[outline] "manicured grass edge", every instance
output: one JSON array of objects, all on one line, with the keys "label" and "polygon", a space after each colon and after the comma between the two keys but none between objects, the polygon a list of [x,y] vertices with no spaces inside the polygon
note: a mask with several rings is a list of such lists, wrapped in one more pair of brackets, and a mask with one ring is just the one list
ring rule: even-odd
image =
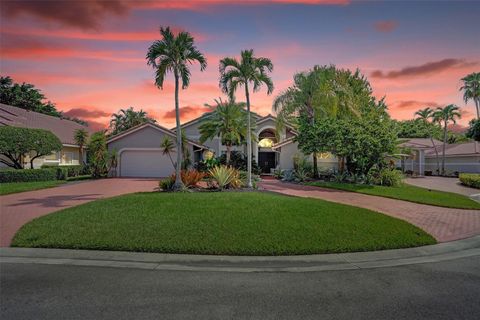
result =
[{"label": "manicured grass edge", "polygon": [[[447,192],[438,190],[424,188],[412,185],[405,183],[404,184],[410,187],[422,189],[433,192],[438,193],[450,195],[463,198],[466,200],[470,200],[473,206],[458,206],[445,204],[441,204],[430,202],[420,201],[413,199],[408,199],[397,197],[392,196],[387,194],[375,194],[367,193],[349,189],[326,184],[320,181],[314,182],[307,182],[303,183],[304,185],[322,188],[332,189],[363,194],[365,195],[383,197],[391,199],[410,202],[425,205],[435,206],[439,207],[457,209],[464,209],[468,210],[471,209],[476,210],[480,210],[480,204],[474,200],[466,196],[459,194],[451,192]],[[344,183],[347,185],[349,183]]]}]

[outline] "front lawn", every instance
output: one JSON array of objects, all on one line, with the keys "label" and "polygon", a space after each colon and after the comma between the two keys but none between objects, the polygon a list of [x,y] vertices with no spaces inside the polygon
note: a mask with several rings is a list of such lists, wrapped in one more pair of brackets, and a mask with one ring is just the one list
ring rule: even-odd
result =
[{"label": "front lawn", "polygon": [[23,182],[0,183],[0,195],[5,195],[9,194],[35,190],[54,187],[62,184],[67,181],[61,180],[54,180],[52,181],[45,181]]},{"label": "front lawn", "polygon": [[408,201],[423,204],[445,207],[467,209],[480,209],[480,203],[477,202],[465,196],[459,194],[440,191],[427,189],[406,184],[403,184],[398,187],[392,187],[373,185],[361,185],[345,183],[329,182],[323,182],[318,181],[305,183],[306,185],[343,190],[378,196]]},{"label": "front lawn", "polygon": [[301,198],[258,192],[205,192],[201,193],[140,193],[99,200],[64,210],[36,219],[22,227],[13,240],[12,246],[27,247],[114,250],[174,253],[244,255],[288,255],[378,250],[419,246],[436,243],[434,238],[420,229],[404,221],[365,209],[315,199]]}]

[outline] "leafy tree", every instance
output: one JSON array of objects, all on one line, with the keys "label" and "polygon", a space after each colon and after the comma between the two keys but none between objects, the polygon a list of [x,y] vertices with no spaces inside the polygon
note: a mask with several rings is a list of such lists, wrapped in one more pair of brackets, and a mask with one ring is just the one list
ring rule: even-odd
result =
[{"label": "leafy tree", "polygon": [[466,104],[470,100],[474,101],[476,107],[477,119],[480,119],[480,72],[474,72],[461,79],[463,82],[463,86],[459,89],[464,91],[463,98]]},{"label": "leafy tree", "polygon": [[22,158],[29,153],[30,157],[30,166],[33,170],[33,163],[35,159],[44,156],[49,155],[53,152],[62,150],[62,142],[53,133],[47,130],[39,129],[22,128],[6,126],[2,126],[0,129],[0,154],[4,156],[7,159],[0,158],[0,162],[16,169],[22,169],[23,165]]},{"label": "leafy tree", "polygon": [[179,190],[184,188],[181,178],[182,144],[182,137],[180,120],[179,97],[179,81],[182,80],[182,89],[186,89],[189,86],[191,73],[188,65],[198,61],[202,72],[207,66],[207,61],[203,54],[197,49],[194,43],[194,38],[187,32],[180,32],[175,36],[172,32],[169,27],[165,28],[161,27],[160,32],[162,39],[154,42],[149,48],[146,56],[148,65],[151,65],[155,70],[155,83],[158,88],[163,89],[164,80],[167,74],[172,72],[175,80],[175,102],[177,146],[176,179],[175,178],[174,190]]},{"label": "leafy tree", "polygon": [[442,140],[442,130],[438,123],[433,122],[433,118],[426,122],[418,118],[415,119],[398,121],[399,120],[393,120],[397,129],[399,138],[428,138],[431,136],[435,139]]},{"label": "leafy tree", "polygon": [[44,104],[45,96],[31,84],[25,83],[20,84],[16,83],[8,76],[5,77],[0,77],[0,102],[9,105],[18,107],[24,109],[58,117],[62,114],[57,111],[54,105],[50,102]]},{"label": "leafy tree", "polygon": [[459,109],[456,105],[451,104],[442,108],[438,108],[434,111],[433,116],[434,121],[438,122],[443,124],[443,138],[442,159],[442,163],[441,174],[445,176],[445,153],[447,141],[448,124],[451,122],[455,124],[457,119],[461,119],[461,115]]},{"label": "leafy tree", "polygon": [[[205,116],[201,121],[201,125],[199,126],[200,138],[200,142],[203,143],[216,137],[220,137],[222,144],[226,146],[227,150],[226,155],[226,165],[230,164],[231,150],[232,146],[243,144],[246,138],[247,130],[247,114],[244,108],[246,104],[242,103],[236,103],[233,101],[223,101],[220,99],[215,101],[217,106],[211,106],[207,104],[213,111]],[[254,128],[254,122],[249,127]]]},{"label": "leafy tree", "polygon": [[480,119],[474,119],[470,121],[468,130],[466,134],[467,137],[475,140],[476,141],[480,141]]},{"label": "leafy tree", "polygon": [[376,117],[356,117],[349,119],[345,119],[325,118],[318,121],[313,125],[306,121],[301,121],[300,125],[298,138],[299,142],[304,141],[307,146],[312,146],[316,152],[330,152],[340,158],[345,158],[348,171],[351,173],[360,173],[367,174],[372,167],[376,166],[380,168],[384,165],[384,159],[385,155],[390,154],[395,150],[397,135],[392,121],[388,119],[379,121]]},{"label": "leafy tree", "polygon": [[378,119],[389,118],[383,100],[377,102],[373,96],[371,87],[368,81],[358,70],[352,73],[349,69],[338,69],[333,65],[328,66],[316,66],[308,71],[295,74],[293,86],[288,88],[275,98],[273,105],[273,109],[277,114],[279,128],[283,127],[283,123],[287,122],[299,127],[299,131],[306,130],[304,139],[301,133],[297,139],[303,152],[307,154],[312,154],[313,160],[313,175],[318,177],[317,159],[316,155],[322,148],[317,141],[310,136],[312,132],[307,125],[315,126],[315,123],[328,117],[334,119],[354,118],[374,114]]},{"label": "leafy tree", "polygon": [[107,149],[107,139],[105,131],[99,131],[94,133],[90,136],[90,140],[88,144],[89,156],[89,164],[91,169],[92,177],[97,178],[104,177],[108,172],[108,167],[109,157]]},{"label": "leafy tree", "polygon": [[32,111],[73,121],[74,121],[87,127],[88,123],[80,119],[66,116],[60,111],[57,110],[55,104],[50,101],[43,102],[46,98],[39,89],[36,89],[34,85],[26,83],[19,84],[14,82],[9,76],[4,77],[0,77],[0,103],[1,103]]},{"label": "leafy tree", "polygon": [[[428,107],[423,109],[422,109],[415,112],[415,116],[417,116],[417,119],[424,123],[424,127],[428,128],[428,124],[434,119],[434,110]],[[436,155],[437,169],[437,173],[441,172],[440,171],[440,167],[438,150],[434,142],[433,137],[433,132],[429,131],[427,131],[428,136],[430,139]]]},{"label": "leafy tree", "polygon": [[79,147],[79,152],[80,164],[83,165],[84,165],[83,149],[88,142],[88,135],[89,135],[87,131],[83,129],[76,129],[74,133],[74,138],[75,142]]},{"label": "leafy tree", "polygon": [[148,117],[147,113],[141,109],[139,111],[135,111],[132,106],[126,109],[122,109],[117,113],[112,114],[110,122],[110,129],[111,135],[115,135],[125,131],[140,124],[144,123],[148,121],[153,122],[157,122],[152,118]]},{"label": "leafy tree", "polygon": [[[255,57],[253,50],[243,50],[241,53],[241,58],[239,62],[236,58],[227,57],[222,59],[219,66],[220,76],[220,87],[224,93],[229,94],[230,98],[234,100],[235,93],[239,86],[243,86],[245,90],[247,109],[247,132],[251,132],[251,111],[249,86],[253,85],[253,91],[256,92],[260,90],[262,85],[266,85],[267,89],[267,94],[271,94],[274,88],[272,80],[268,74],[273,71],[273,65],[270,59],[262,57]],[[252,173],[252,156],[251,135],[247,135],[247,187],[252,188],[252,182],[251,175]]]}]

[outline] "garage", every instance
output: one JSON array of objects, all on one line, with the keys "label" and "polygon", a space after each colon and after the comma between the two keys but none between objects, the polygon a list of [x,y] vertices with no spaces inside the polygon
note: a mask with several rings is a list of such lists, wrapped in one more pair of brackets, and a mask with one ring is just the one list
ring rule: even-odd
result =
[{"label": "garage", "polygon": [[[168,177],[175,171],[169,156],[164,155],[160,145],[166,138],[174,142],[176,138],[176,134],[170,130],[155,123],[146,122],[117,135],[110,137],[107,142],[107,147],[110,152],[117,152],[118,156],[118,161],[114,175],[122,177],[142,177],[151,178]],[[186,143],[192,162],[200,161],[202,152],[208,148],[188,139],[187,138]],[[171,155],[173,160],[176,161],[176,154],[174,150]]]},{"label": "garage", "polygon": [[[175,171],[168,155],[163,155],[161,150],[124,150],[120,155],[120,176],[125,177],[168,177]],[[172,157],[173,159],[176,155],[174,153]]]}]

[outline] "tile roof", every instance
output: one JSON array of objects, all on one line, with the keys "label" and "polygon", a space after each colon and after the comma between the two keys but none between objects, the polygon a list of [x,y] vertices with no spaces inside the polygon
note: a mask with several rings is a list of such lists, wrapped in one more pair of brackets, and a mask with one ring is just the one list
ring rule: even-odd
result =
[{"label": "tile roof", "polygon": [[[474,142],[461,143],[455,144],[447,144],[446,147],[445,155],[447,156],[468,155],[476,155],[480,156],[480,142],[479,142],[474,141]],[[432,148],[433,149],[429,150],[424,154],[427,156],[434,156],[436,151]],[[442,152],[442,147],[440,146],[436,148],[441,155]]]},{"label": "tile roof", "polygon": [[433,138],[434,146],[430,138],[410,138],[408,139],[401,139],[405,141],[400,144],[401,147],[406,147],[415,149],[416,148],[420,149],[431,148],[435,146],[439,146],[443,144],[441,141],[434,139]]},{"label": "tile roof", "polygon": [[89,133],[93,133],[91,129],[76,122],[27,110],[20,108],[7,105],[0,103],[0,126],[8,126],[28,128],[41,129],[49,130],[57,136],[63,144],[67,144],[76,145],[74,138],[74,130],[81,129],[87,130]]}]

